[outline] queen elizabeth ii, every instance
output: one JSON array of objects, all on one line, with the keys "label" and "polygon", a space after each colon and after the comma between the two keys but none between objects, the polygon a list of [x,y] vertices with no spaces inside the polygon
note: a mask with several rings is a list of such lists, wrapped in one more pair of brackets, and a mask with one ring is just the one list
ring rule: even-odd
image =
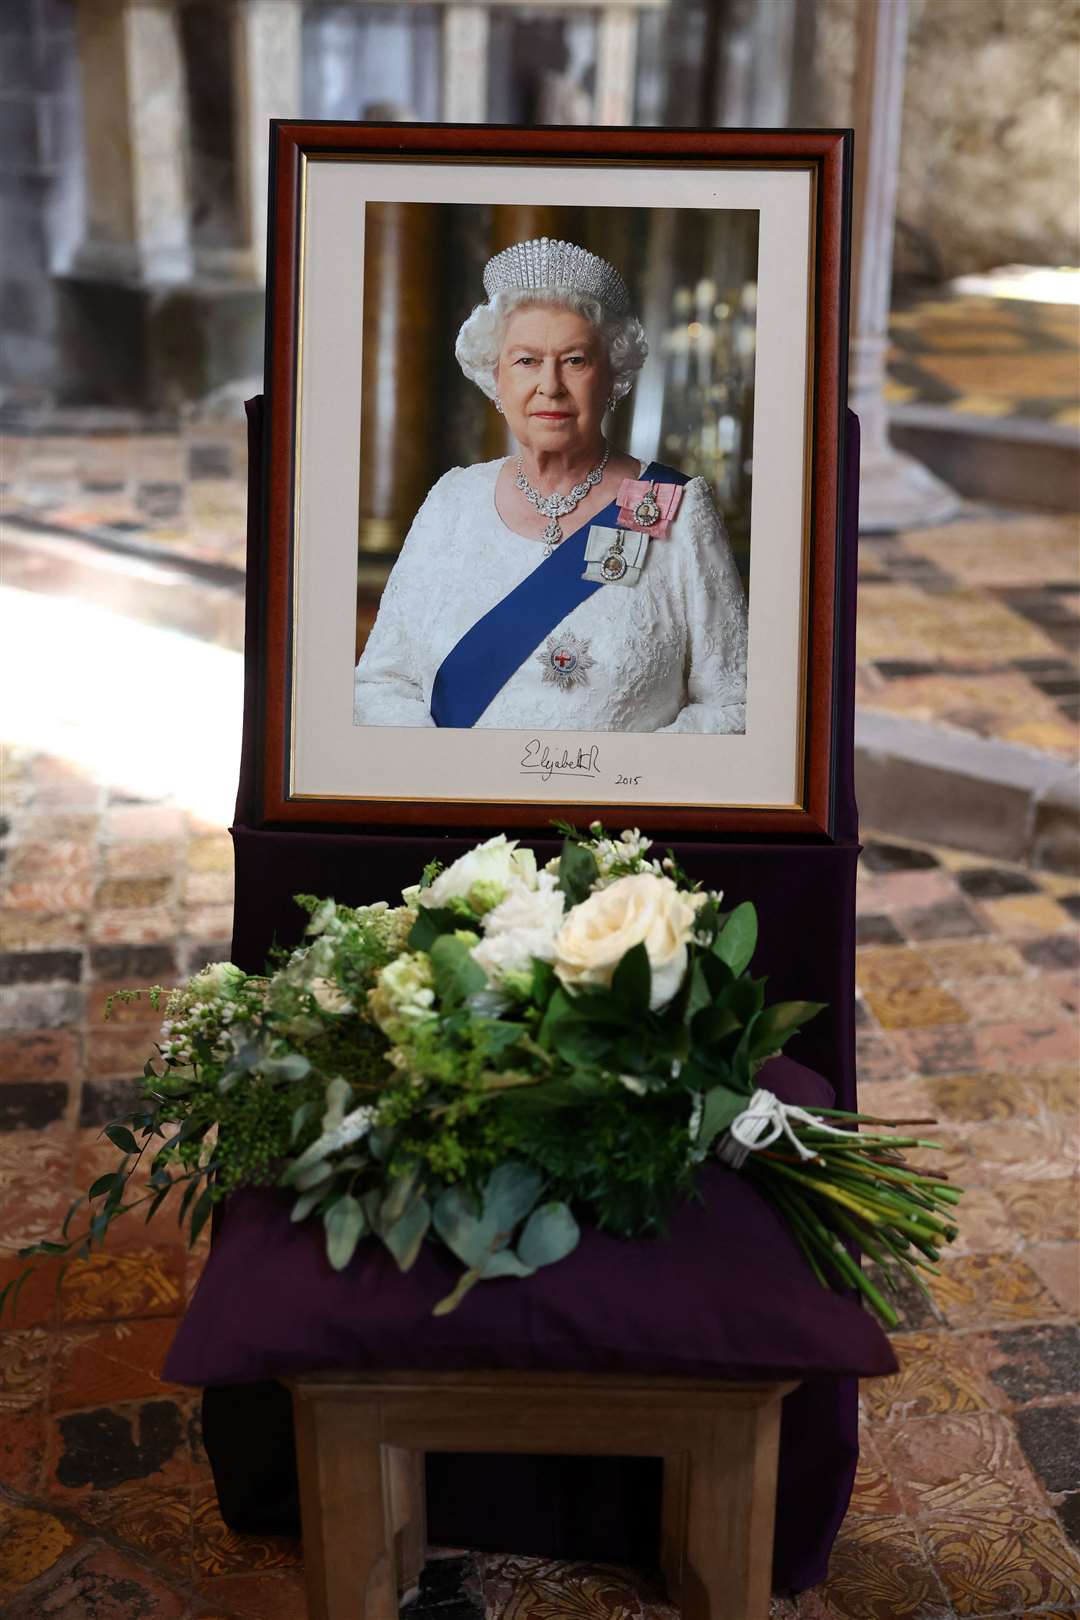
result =
[{"label": "queen elizabeth ii", "polygon": [[706,481],[654,462],[646,465],[608,445],[603,432],[606,412],[629,391],[648,351],[621,276],[608,262],[574,244],[542,238],[513,245],[489,260],[483,277],[488,301],[474,309],[457,335],[456,356],[464,372],[504,415],[518,447],[515,455],[447,472],[431,489],[410,528],[355,674],[354,721],[360,725],[570,729],[578,731],[737,733],[745,730],[746,603],[730,547]]}]

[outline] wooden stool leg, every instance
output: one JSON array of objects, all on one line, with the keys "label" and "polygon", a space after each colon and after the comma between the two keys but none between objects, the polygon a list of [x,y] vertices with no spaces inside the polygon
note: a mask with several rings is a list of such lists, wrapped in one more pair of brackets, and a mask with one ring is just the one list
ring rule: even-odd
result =
[{"label": "wooden stool leg", "polygon": [[392,1523],[396,1541],[398,1589],[402,1599],[417,1586],[425,1564],[427,1551],[425,1481],[425,1458],[422,1452],[404,1450],[397,1447],[385,1447]]},{"label": "wooden stool leg", "polygon": [[760,1406],[729,1409],[721,1416],[703,1413],[700,1431],[690,1453],[686,1522],[686,1554],[680,1598],[683,1620],[767,1620],[770,1596],[780,1411],[778,1398]]},{"label": "wooden stool leg", "polygon": [[389,1490],[385,1486],[386,1463],[378,1437],[376,1404],[359,1393],[348,1401],[328,1395],[298,1379],[293,1388],[303,1545],[310,1620],[398,1620],[397,1572]]}]

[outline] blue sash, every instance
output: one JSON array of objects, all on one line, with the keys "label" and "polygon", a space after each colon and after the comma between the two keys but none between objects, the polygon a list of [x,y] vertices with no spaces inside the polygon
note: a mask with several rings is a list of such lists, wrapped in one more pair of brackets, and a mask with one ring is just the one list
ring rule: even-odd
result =
[{"label": "blue sash", "polygon": [[[471,728],[508,680],[564,618],[602,586],[583,578],[588,530],[594,525],[615,527],[618,510],[614,500],[561,542],[549,558],[541,562],[525,580],[484,615],[461,638],[446,656],[434,678],[430,710],[436,727]],[[688,476],[654,461],[639,476],[650,482],[686,484]]]}]

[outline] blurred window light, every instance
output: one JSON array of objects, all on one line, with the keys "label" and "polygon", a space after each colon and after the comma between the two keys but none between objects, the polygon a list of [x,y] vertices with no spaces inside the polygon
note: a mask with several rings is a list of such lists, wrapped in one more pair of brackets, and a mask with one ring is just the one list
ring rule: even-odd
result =
[{"label": "blurred window light", "polygon": [[0,734],[4,741],[67,759],[105,784],[141,799],[166,799],[209,823],[226,826],[232,818],[240,756],[243,685],[243,655],[172,630],[157,628],[77,600],[0,586],[0,689],[3,693]]},{"label": "blurred window light", "polygon": [[1009,265],[981,273],[960,276],[949,283],[950,289],[956,293],[972,296],[985,296],[1062,305],[1080,305],[1080,268],[1067,266],[1055,267]]}]

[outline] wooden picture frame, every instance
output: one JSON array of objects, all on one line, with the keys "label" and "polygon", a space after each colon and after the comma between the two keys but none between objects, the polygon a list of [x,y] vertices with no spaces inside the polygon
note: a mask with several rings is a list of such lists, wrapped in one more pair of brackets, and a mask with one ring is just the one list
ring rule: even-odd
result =
[{"label": "wooden picture frame", "polygon": [[[657,835],[777,835],[831,838],[837,793],[834,712],[837,698],[850,226],[851,132],[342,124],[275,121],[272,126],[267,321],[267,396],[255,740],[261,826],[333,826],[344,830],[545,830],[553,819],[639,826]],[[584,780],[570,768],[600,745],[575,732],[544,733],[546,756],[569,773],[525,774],[528,722],[517,731],[345,728],[345,611],[341,599],[359,523],[361,350],[380,307],[356,296],[363,273],[363,216],[375,196],[436,196],[469,209],[535,198],[543,216],[545,187],[619,214],[619,197],[700,209],[757,204],[762,225],[750,533],[761,548],[761,587],[751,569],[747,720],[740,736],[601,733],[610,764]],[[783,596],[778,630],[770,643],[770,611]],[[771,520],[763,502],[788,502]]]}]

